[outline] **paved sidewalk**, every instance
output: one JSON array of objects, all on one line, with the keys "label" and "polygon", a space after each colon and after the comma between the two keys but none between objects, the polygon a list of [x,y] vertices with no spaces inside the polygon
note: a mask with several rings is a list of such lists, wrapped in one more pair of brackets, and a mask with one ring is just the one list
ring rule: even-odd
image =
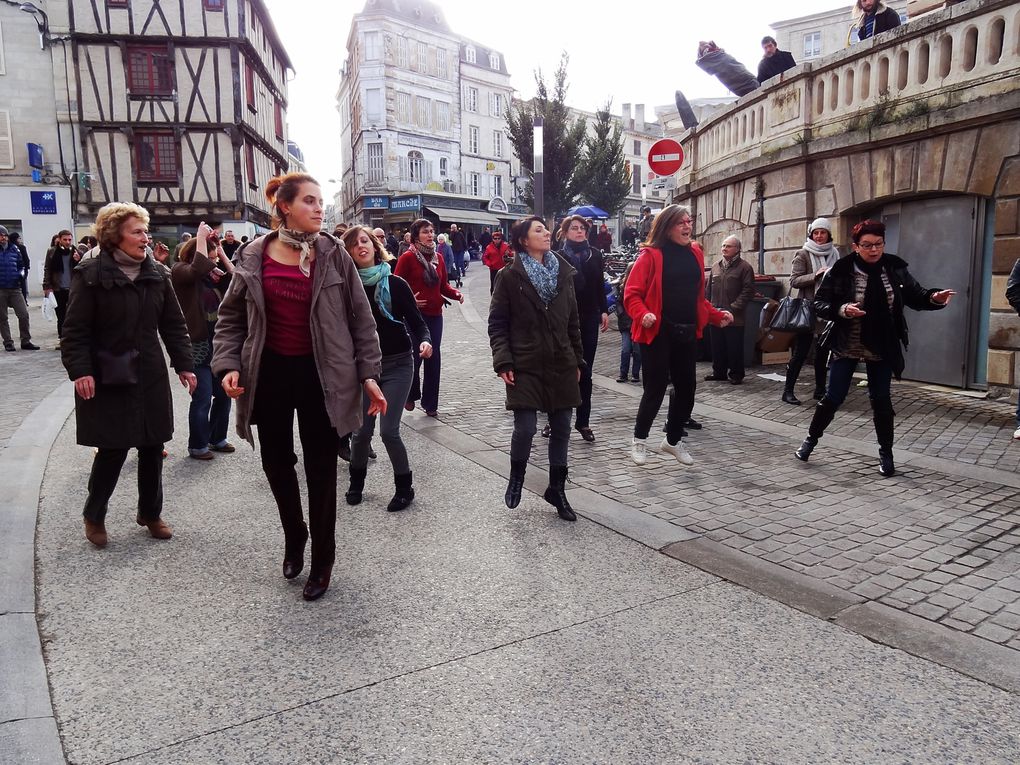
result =
[{"label": "paved sidewalk", "polygon": [[[41,350],[31,351],[0,352],[0,449],[4,448],[23,420],[56,385],[68,378],[61,363],[59,351],[54,350],[57,340],[55,323],[48,322],[43,318],[41,308],[41,297],[33,296],[30,301],[30,326],[34,342]],[[12,312],[9,318],[14,333],[18,330],[16,320]]]},{"label": "paved sidewalk", "polygon": [[89,453],[75,444],[70,423],[54,444],[40,508],[38,529],[39,619],[56,716],[69,763],[176,764],[490,762],[634,763],[833,762],[1015,763],[1020,757],[1020,697],[805,614],[679,562],[586,519],[566,524],[533,492],[512,512],[501,505],[505,479],[476,462],[435,444],[435,429],[451,430],[415,412],[406,431],[418,496],[411,509],[394,515],[383,510],[393,488],[385,452],[370,466],[364,504],[339,509],[337,564],[330,593],[313,605],[300,600],[303,577],[288,583],[279,573],[282,542],[275,507],[254,453],[246,447],[205,464],[183,458],[185,396],[175,388],[178,430],[165,471],[166,517],[175,526],[174,540],[159,543],[134,524],[133,457],[111,502],[109,548],[98,552],[82,538],[78,513]]},{"label": "paved sidewalk", "polygon": [[[780,402],[781,383],[751,374],[742,386],[699,382],[696,412],[706,429],[692,432],[688,442],[698,464],[687,470],[665,455],[654,455],[643,469],[630,462],[628,450],[641,387],[615,381],[619,363],[619,333],[612,329],[600,336],[592,419],[596,442],[571,441],[571,482],[757,558],[809,576],[845,592],[1017,650],[1020,643],[1020,442],[1011,441],[1013,406],[902,384],[894,385],[894,405],[898,410],[896,452],[900,475],[890,480],[877,476],[877,451],[865,389],[855,390],[807,465],[795,460],[792,453],[805,435],[812,407],[793,407]],[[492,373],[485,332],[488,292],[480,278],[467,284],[471,303],[466,311],[447,311],[440,419],[495,448],[508,452],[513,420],[503,408],[502,386]],[[985,444],[979,453],[956,445]],[[710,371],[709,364],[700,364],[699,378]],[[532,454],[540,465],[545,455]]]}]

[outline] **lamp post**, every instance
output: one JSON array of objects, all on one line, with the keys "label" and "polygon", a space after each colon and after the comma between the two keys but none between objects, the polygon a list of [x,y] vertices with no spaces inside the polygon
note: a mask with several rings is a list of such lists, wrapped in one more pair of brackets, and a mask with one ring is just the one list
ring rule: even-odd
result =
[{"label": "lamp post", "polygon": [[539,115],[534,118],[533,129],[533,149],[534,153],[533,172],[534,210],[536,216],[544,219],[544,202],[543,171],[544,153],[543,149],[544,127],[543,117]]},{"label": "lamp post", "polygon": [[19,9],[24,12],[29,13],[35,20],[38,28],[40,40],[40,48],[45,50],[49,30],[48,25],[48,15],[40,8],[30,2],[23,2],[18,5]]}]

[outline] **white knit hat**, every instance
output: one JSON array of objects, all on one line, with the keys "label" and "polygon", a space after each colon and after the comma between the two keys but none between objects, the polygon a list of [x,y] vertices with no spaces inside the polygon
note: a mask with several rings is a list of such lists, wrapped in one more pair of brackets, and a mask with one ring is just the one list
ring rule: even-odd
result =
[{"label": "white knit hat", "polygon": [[808,227],[808,236],[810,236],[815,230],[822,229],[826,230],[832,236],[832,229],[830,221],[824,217],[820,217],[811,222],[811,223]]}]

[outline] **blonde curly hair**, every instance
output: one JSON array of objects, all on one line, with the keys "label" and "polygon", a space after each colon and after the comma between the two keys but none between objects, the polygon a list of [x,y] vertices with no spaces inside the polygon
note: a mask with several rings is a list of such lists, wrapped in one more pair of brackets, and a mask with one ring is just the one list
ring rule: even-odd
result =
[{"label": "blonde curly hair", "polygon": [[129,217],[136,217],[148,226],[150,220],[148,210],[134,203],[113,202],[106,205],[99,210],[93,228],[101,248],[105,250],[111,250],[119,244],[121,238],[120,233],[121,226]]}]

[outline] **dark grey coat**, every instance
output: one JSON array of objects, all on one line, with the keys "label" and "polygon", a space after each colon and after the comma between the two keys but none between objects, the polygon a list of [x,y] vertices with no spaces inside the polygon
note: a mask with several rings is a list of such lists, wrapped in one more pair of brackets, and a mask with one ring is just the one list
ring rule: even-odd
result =
[{"label": "dark grey coat", "polygon": [[581,402],[577,371],[585,368],[580,333],[577,303],[574,291],[574,268],[559,254],[558,294],[548,306],[543,303],[522,264],[521,257],[530,257],[517,252],[511,264],[499,271],[490,304],[488,328],[495,373],[514,371],[515,385],[507,385],[506,409],[532,409],[547,412],[579,406]]},{"label": "dark grey coat", "polygon": [[[161,445],[172,438],[174,427],[171,392],[167,368],[158,337],[162,339],[177,373],[193,371],[191,345],[183,315],[170,282],[170,270],[149,256],[142,262],[140,274],[134,282],[126,277],[108,252],[101,252],[98,257],[85,260],[74,269],[61,342],[62,361],[71,381],[87,375],[96,377],[96,395],[87,401],[77,396],[75,408],[78,444],[105,448],[124,448]],[[135,347],[140,351],[139,381],[136,385],[112,386],[103,384],[95,353],[101,349],[119,353]]]}]

